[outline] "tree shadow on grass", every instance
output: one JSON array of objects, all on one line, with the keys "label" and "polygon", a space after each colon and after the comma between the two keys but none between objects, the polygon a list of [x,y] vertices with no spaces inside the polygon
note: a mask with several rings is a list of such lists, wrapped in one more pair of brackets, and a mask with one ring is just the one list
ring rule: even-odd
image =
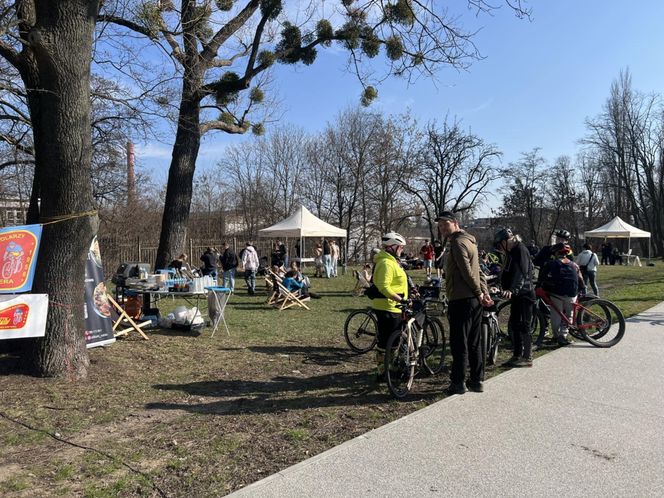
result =
[{"label": "tree shadow on grass", "polygon": [[[204,402],[196,404],[168,403],[151,403],[146,405],[146,409],[175,410],[182,410],[193,413],[213,415],[231,415],[276,413],[288,410],[308,410],[315,408],[353,406],[364,406],[389,403],[392,399],[384,385],[378,385],[371,381],[367,372],[354,372],[352,373],[334,373],[310,377],[292,376],[279,376],[267,381],[226,380],[195,382],[186,384],[154,385],[156,389],[167,391],[181,391],[192,396],[213,398],[211,402]],[[413,396],[413,400],[432,400],[440,394],[441,383],[436,382],[434,387],[430,386],[426,389],[419,389]],[[419,383],[418,387],[423,388],[424,384]]]}]

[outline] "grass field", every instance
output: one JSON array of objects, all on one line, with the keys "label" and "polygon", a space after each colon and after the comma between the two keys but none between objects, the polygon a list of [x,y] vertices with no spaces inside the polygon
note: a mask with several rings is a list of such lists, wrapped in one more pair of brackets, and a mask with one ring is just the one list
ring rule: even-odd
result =
[{"label": "grass field", "polygon": [[[313,279],[314,288],[323,299],[310,301],[311,311],[294,309],[279,312],[265,305],[266,294],[247,296],[238,279],[238,294],[232,297],[225,317],[232,333],[229,338],[221,328],[212,339],[207,329],[199,336],[181,332],[156,330],[146,342],[134,335],[90,352],[92,364],[88,381],[76,384],[22,375],[15,355],[0,354],[0,497],[73,496],[100,497],[127,496],[220,496],[441,399],[447,375],[417,380],[414,392],[405,402],[392,401],[385,387],[371,382],[372,355],[352,355],[343,340],[342,327],[348,311],[368,306],[369,300],[350,296],[354,283],[350,273],[335,279]],[[664,300],[664,264],[653,267],[600,267],[598,278],[601,296],[615,301],[628,317]],[[498,366],[486,373],[493,376],[503,370]],[[423,272],[413,272],[415,280],[423,280]]]}]

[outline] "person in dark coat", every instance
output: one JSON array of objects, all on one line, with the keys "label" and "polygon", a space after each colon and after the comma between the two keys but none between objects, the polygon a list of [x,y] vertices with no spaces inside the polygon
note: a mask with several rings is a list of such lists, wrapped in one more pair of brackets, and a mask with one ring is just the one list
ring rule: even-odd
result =
[{"label": "person in dark coat", "polygon": [[217,256],[211,247],[207,247],[200,259],[203,263],[203,267],[201,269],[201,274],[211,276],[216,279],[217,275],[217,267],[218,261]]}]

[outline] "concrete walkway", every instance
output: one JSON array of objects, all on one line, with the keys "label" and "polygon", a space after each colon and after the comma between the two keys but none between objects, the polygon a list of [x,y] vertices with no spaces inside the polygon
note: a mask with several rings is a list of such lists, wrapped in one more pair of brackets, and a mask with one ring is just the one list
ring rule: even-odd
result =
[{"label": "concrete walkway", "polygon": [[244,488],[231,496],[271,497],[496,496],[563,496],[568,497],[609,496],[664,497],[664,302],[629,320],[625,338],[614,348],[599,349],[579,342],[539,358],[532,369],[513,369],[486,382],[486,392],[450,397]]}]

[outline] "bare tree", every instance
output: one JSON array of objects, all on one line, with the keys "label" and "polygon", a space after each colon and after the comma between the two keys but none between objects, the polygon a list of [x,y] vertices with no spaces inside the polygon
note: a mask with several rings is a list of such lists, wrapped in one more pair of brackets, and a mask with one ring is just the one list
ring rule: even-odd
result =
[{"label": "bare tree", "polygon": [[[116,0],[105,4],[100,19],[143,35],[161,44],[165,53],[170,53],[181,72],[182,80],[176,136],[167,189],[157,265],[168,262],[184,243],[191,201],[193,176],[202,134],[214,130],[230,133],[262,132],[262,123],[251,123],[248,116],[265,97],[258,78],[274,63],[312,65],[319,49],[337,41],[349,52],[349,69],[357,74],[364,88],[361,101],[367,105],[378,95],[373,85],[386,75],[392,74],[412,79],[422,75],[434,75],[441,66],[464,68],[480,56],[473,42],[474,33],[463,30],[457,17],[433,0],[421,1],[398,0],[394,3],[382,3],[371,0],[356,2],[342,1],[338,8],[326,16],[324,2],[310,2],[303,11],[298,10],[292,18],[280,0],[212,1],[182,0],[179,11],[171,0],[151,3]],[[375,74],[375,66],[367,66],[363,62],[378,55],[383,47],[388,63],[382,75]],[[478,12],[492,11],[495,7],[482,0],[472,0],[467,3]],[[518,2],[507,1],[508,5],[519,15],[529,14]]]},{"label": "bare tree", "polygon": [[548,227],[547,222],[547,190],[548,176],[546,171],[547,165],[545,160],[539,153],[539,147],[529,152],[522,153],[520,161],[510,164],[502,171],[508,180],[503,197],[503,202],[499,212],[500,216],[509,220],[516,231],[539,244],[548,244],[551,236],[552,231],[544,232]]},{"label": "bare tree", "polygon": [[487,143],[481,138],[469,131],[462,130],[460,122],[455,121],[450,124],[446,120],[440,129],[435,121],[427,125],[425,136],[419,152],[419,159],[415,177],[410,181],[403,184],[405,189],[417,196],[424,208],[432,239],[439,238],[434,232],[436,214],[444,209],[459,212],[465,211],[487,195],[490,184],[498,175],[494,162],[498,160],[502,154],[495,146]]}]

